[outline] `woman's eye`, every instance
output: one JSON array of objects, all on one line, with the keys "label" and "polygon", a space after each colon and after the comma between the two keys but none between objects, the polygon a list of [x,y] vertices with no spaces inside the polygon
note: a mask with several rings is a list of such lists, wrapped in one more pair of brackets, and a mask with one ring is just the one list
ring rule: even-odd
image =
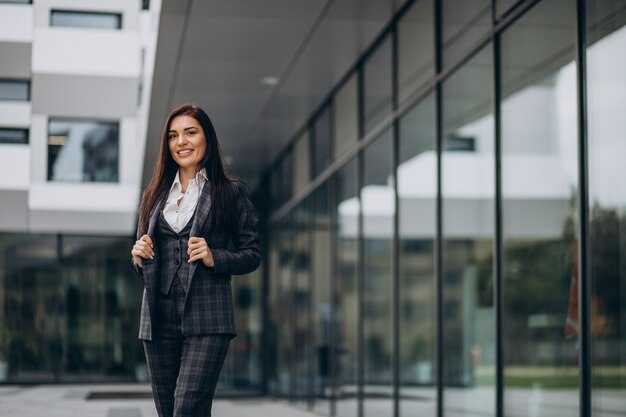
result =
[{"label": "woman's eye", "polygon": [[188,132],[190,136],[192,136],[196,134],[196,131],[190,131]]},{"label": "woman's eye", "polygon": [[177,135],[169,135],[168,138],[170,140],[174,139],[176,136]]}]

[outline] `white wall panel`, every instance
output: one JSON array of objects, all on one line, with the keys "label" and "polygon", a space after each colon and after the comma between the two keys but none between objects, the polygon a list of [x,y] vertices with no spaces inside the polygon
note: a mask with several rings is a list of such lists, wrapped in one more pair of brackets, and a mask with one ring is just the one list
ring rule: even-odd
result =
[{"label": "white wall panel", "polygon": [[0,127],[28,128],[30,125],[32,108],[30,102],[26,102],[0,101]]},{"label": "white wall panel", "polygon": [[105,77],[117,77],[138,78],[140,74],[140,52],[137,32],[73,28],[46,28],[35,28],[33,41],[32,68],[33,73],[100,76]]},{"label": "white wall panel", "polygon": [[33,36],[33,7],[29,5],[13,4],[0,4],[0,42],[20,42],[25,43],[32,42]]},{"label": "white wall panel", "polygon": [[7,190],[28,190],[30,183],[30,168],[31,154],[29,145],[21,144],[0,144],[0,192]]}]

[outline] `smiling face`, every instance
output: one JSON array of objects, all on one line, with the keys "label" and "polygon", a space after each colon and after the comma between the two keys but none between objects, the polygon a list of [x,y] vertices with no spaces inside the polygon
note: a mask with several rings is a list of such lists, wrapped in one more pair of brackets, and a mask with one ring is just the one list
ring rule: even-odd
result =
[{"label": "smiling face", "polygon": [[178,164],[181,169],[192,169],[195,173],[198,169],[201,161],[204,156],[206,148],[206,140],[204,132],[199,122],[193,117],[185,115],[175,117],[171,122],[168,132],[168,143],[170,152],[174,161]]}]

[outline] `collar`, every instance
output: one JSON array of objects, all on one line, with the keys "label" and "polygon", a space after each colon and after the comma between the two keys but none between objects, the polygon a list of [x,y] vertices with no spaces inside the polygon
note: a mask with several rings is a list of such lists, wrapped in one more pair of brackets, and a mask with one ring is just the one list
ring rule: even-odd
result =
[{"label": "collar", "polygon": [[[201,170],[196,173],[195,178],[196,182],[199,186],[203,185],[207,180],[208,182],[208,178],[205,167],[201,169]],[[177,170],[176,175],[171,187],[170,186],[170,191],[172,191],[175,187],[180,191],[182,191],[182,185],[180,181],[179,170]]]}]

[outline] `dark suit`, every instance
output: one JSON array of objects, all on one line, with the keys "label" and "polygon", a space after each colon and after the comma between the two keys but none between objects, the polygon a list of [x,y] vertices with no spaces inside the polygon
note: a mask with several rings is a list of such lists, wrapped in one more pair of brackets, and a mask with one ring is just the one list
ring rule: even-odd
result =
[{"label": "dark suit", "polygon": [[161,247],[156,231],[164,201],[151,212],[147,234],[153,239],[155,258],[143,260],[143,269],[134,268],[143,277],[144,289],[141,311],[139,338],[143,338],[158,411],[161,416],[209,415],[212,395],[228,346],[228,341],[236,334],[231,286],[231,275],[241,275],[254,271],[260,263],[260,249],[255,224],[257,218],[242,182],[234,182],[237,225],[232,231],[212,227],[210,193],[211,183],[207,181],[202,189],[193,218],[189,237],[204,237],[213,255],[214,267],[208,268],[199,260],[184,268],[188,275],[180,279],[181,286],[173,286],[171,292],[179,321],[177,326],[178,336],[168,333],[160,336],[162,329],[157,308],[163,305],[160,301],[162,277],[173,264],[170,259],[160,259],[168,250]]}]

